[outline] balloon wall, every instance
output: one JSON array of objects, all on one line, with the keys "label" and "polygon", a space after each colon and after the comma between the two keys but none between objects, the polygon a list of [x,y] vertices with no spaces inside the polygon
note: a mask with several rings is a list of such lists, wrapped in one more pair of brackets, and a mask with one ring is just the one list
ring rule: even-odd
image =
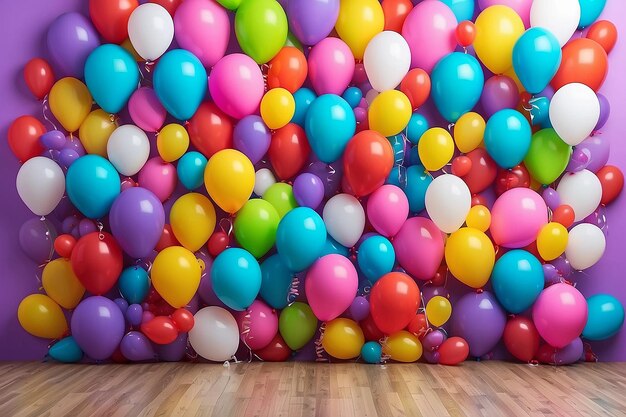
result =
[{"label": "balloon wall", "polygon": [[505,358],[522,362],[563,365],[598,358],[593,347],[614,344],[624,322],[624,288],[601,284],[616,281],[593,268],[611,249],[607,226],[621,213],[608,209],[622,192],[624,177],[609,151],[624,146],[609,133],[611,105],[602,86],[611,71],[619,29],[601,13],[612,2],[584,0],[381,0],[84,0],[71,7],[50,6],[52,19],[44,29],[46,49],[19,61],[20,82],[35,111],[13,114],[6,135],[12,159],[10,177],[22,202],[13,206],[32,213],[7,240],[31,260],[27,275],[11,278],[29,283],[30,294],[20,294],[11,315],[31,337],[46,340],[48,358],[62,362],[224,361],[228,360],[410,362],[456,365],[467,359]]}]

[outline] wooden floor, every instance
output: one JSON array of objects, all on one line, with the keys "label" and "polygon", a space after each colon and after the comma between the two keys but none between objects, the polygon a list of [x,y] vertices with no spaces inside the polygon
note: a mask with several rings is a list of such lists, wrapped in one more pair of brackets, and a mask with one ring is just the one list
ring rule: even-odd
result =
[{"label": "wooden floor", "polygon": [[379,365],[292,363],[241,363],[228,366],[206,364],[66,365],[43,363],[7,363],[0,365],[0,416],[218,416],[265,416],[269,417],[324,416],[342,417],[399,416],[559,416],[626,416],[626,364],[584,364],[568,367],[537,367],[498,362],[468,362],[459,367],[406,364]]}]

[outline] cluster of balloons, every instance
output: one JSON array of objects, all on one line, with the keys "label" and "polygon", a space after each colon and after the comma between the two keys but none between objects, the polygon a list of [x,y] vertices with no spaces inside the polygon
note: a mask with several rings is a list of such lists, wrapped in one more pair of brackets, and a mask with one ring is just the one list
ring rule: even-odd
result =
[{"label": "cluster of balloons", "polygon": [[[36,336],[55,340],[48,355],[66,363],[82,359],[126,361],[179,360],[195,354],[215,362],[245,353],[267,361],[329,358],[377,363],[387,360],[455,365],[470,357],[489,357],[500,340],[517,360],[564,364],[581,359],[584,340],[604,340],[619,332],[625,318],[622,304],[608,293],[586,298],[571,284],[573,271],[587,270],[601,259],[606,246],[604,207],[619,196],[625,180],[619,168],[608,165],[609,139],[595,134],[606,122],[611,108],[600,90],[618,33],[611,22],[599,19],[604,0],[281,0],[89,0],[89,16],[69,12],[56,18],[46,33],[49,59],[35,58],[26,64],[23,77],[35,97],[42,101],[49,128],[30,115],[18,117],[9,129],[10,148],[22,164],[15,182],[21,199],[37,217],[22,225],[19,244],[42,269],[42,293],[25,297],[17,313],[24,330]],[[448,292],[454,278],[465,290]]]}]

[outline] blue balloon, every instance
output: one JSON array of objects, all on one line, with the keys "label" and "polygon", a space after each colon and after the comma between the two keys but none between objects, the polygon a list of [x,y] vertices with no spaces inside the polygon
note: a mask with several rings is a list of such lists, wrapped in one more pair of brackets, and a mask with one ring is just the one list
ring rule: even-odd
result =
[{"label": "blue balloon", "polygon": [[60,340],[54,344],[49,348],[48,355],[53,359],[60,362],[67,363],[74,363],[79,361],[83,358],[83,353],[73,336],[69,336]]},{"label": "blue balloon", "polygon": [[512,55],[513,67],[517,76],[524,87],[530,94],[536,94],[542,91],[549,83],[557,71],[561,62],[562,54],[560,45],[556,37],[549,31],[540,27],[534,27],[527,30],[517,41],[513,49]]},{"label": "blue balloon", "polygon": [[614,336],[621,328],[624,322],[625,314],[623,306],[615,297],[605,294],[598,294],[587,298],[588,315],[587,322],[582,334],[583,338],[594,341],[603,340]]},{"label": "blue balloon", "polygon": [[469,111],[474,107],[480,98],[484,84],[484,74],[478,61],[472,55],[458,52],[454,52],[443,57],[435,66],[431,75],[432,88],[431,92],[435,105],[442,116],[450,122],[456,122],[460,116]]},{"label": "blue balloon", "polygon": [[319,256],[322,257],[331,254],[336,254],[341,255],[345,257],[349,257],[349,249],[343,246],[337,242],[329,235],[327,235],[326,241],[323,249]]},{"label": "blue balloon", "polygon": [[606,4],[606,0],[579,0],[581,12],[578,28],[582,29],[590,25],[596,21],[602,12]]},{"label": "blue balloon", "polygon": [[219,254],[215,259],[211,268],[211,280],[213,289],[216,295],[225,305],[234,310],[239,311],[243,311],[253,303],[260,291],[262,279],[261,276],[261,269],[256,259],[246,250],[239,248],[228,248]]},{"label": "blue balloon", "polygon": [[165,53],[158,61],[155,68],[153,78],[153,87],[158,98],[168,112],[177,119],[185,121],[192,117],[206,95],[208,84],[208,80],[206,70],[196,56],[187,50],[175,49]]},{"label": "blue balloon", "polygon": [[373,341],[369,341],[364,344],[361,349],[361,356],[366,363],[372,364],[376,364],[381,362],[382,353],[382,349],[381,345],[377,342]]},{"label": "blue balloon", "polygon": [[98,219],[106,215],[109,211],[113,203],[120,193],[121,188],[119,175],[112,164],[106,159],[98,155],[84,155],[77,159],[69,168],[66,175],[66,189],[70,200],[75,207],[85,216],[92,219]]},{"label": "blue balloon", "polygon": [[417,144],[422,135],[430,128],[429,124],[426,118],[422,115],[418,113],[414,113],[411,117],[407,126],[405,130],[405,134],[408,140],[413,144]]},{"label": "blue balloon", "polygon": [[95,49],[87,58],[84,70],[85,82],[95,102],[107,113],[118,113],[124,108],[133,92],[138,88],[140,73],[136,61],[126,49],[114,44],[104,44]]},{"label": "blue balloon", "polygon": [[327,233],[325,225],[322,219],[317,212],[307,207],[298,207],[288,212],[282,219],[278,225],[276,239],[276,248],[283,261],[289,269],[295,272],[299,272],[304,270],[310,266],[321,254],[326,244]]},{"label": "blue balloon", "polygon": [[491,278],[492,286],[496,297],[505,310],[511,313],[516,314],[523,312],[532,306],[544,287],[544,278],[542,265],[537,258],[527,251],[515,249],[505,253],[495,264]]},{"label": "blue balloon", "polygon": [[539,125],[545,128],[551,127],[549,120],[549,109],[550,101],[547,97],[539,96],[529,100],[529,104],[531,107],[530,113],[531,115],[531,121],[533,126],[537,126]]},{"label": "blue balloon", "polygon": [[472,20],[474,13],[474,0],[440,0],[450,8],[453,12],[458,22],[466,20]]},{"label": "blue balloon", "polygon": [[490,117],[486,125],[484,136],[484,141],[486,149],[489,154],[500,167],[506,169],[512,168],[521,163],[527,154],[530,147],[532,131],[527,119],[522,114],[515,110],[509,109],[504,109],[497,112]]},{"label": "blue balloon", "polygon": [[418,147],[417,145],[411,147],[408,154],[407,163],[408,166],[417,165],[422,165],[419,155]]},{"label": "blue balloon", "polygon": [[259,295],[271,307],[277,309],[283,309],[288,305],[290,289],[294,278],[294,273],[287,267],[278,254],[276,254],[267,258],[261,265],[261,271],[262,281]]},{"label": "blue balloon", "polygon": [[353,86],[346,89],[343,94],[342,97],[353,109],[357,107],[362,99],[363,95],[362,91],[358,88]]},{"label": "blue balloon", "polygon": [[397,186],[403,189],[406,182],[406,168],[403,166],[394,166],[385,182],[385,183]]},{"label": "blue balloon", "polygon": [[120,293],[129,304],[141,304],[148,294],[150,287],[150,279],[146,270],[137,266],[130,266],[123,270],[118,280],[118,288]]},{"label": "blue balloon", "polygon": [[357,262],[360,270],[367,279],[373,284],[384,275],[392,271],[395,263],[395,251],[390,241],[384,237],[379,235],[375,235],[365,239],[358,249],[357,258]]},{"label": "blue balloon", "polygon": [[349,104],[342,98],[336,95],[330,94],[325,94],[315,99],[308,109],[305,119],[305,131],[311,148],[320,161],[327,163],[331,163],[339,159],[342,155],[348,142],[354,135],[356,128],[356,121],[354,113]]},{"label": "blue balloon", "polygon": [[179,160],[177,166],[177,174],[179,179],[183,186],[189,190],[193,190],[201,186],[204,182],[204,171],[207,164],[207,158],[199,152],[193,151],[184,154]]},{"label": "blue balloon", "polygon": [[307,88],[299,88],[293,95],[295,103],[295,111],[290,123],[298,124],[301,128],[305,126],[305,118],[308,111],[309,107],[317,97],[315,93],[311,90]]},{"label": "blue balloon", "polygon": [[418,213],[425,209],[425,201],[426,191],[433,180],[432,176],[428,174],[424,166],[420,165],[414,165],[406,168],[406,184],[402,187],[408,199],[410,211],[413,213]]},{"label": "blue balloon", "polygon": [[394,158],[394,165],[402,165],[404,161],[405,157],[405,141],[403,136],[399,134],[399,135],[392,136],[387,138],[391,145],[393,150]]}]

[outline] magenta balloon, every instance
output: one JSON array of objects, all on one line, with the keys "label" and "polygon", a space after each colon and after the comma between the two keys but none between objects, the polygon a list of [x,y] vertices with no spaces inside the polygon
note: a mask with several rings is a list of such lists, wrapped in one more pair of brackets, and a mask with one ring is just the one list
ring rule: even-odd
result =
[{"label": "magenta balloon", "polygon": [[156,355],[153,347],[151,343],[143,333],[136,331],[129,331],[123,338],[120,344],[120,349],[123,356],[132,361],[147,361],[156,359]]},{"label": "magenta balloon", "polygon": [[444,244],[442,232],[437,227],[431,220],[423,217],[414,217],[407,220],[393,240],[393,245],[399,264],[406,270],[409,275],[421,280],[429,280],[434,276],[441,263],[444,253]]},{"label": "magenta balloon", "polygon": [[47,33],[47,46],[57,77],[71,76],[79,79],[83,78],[85,62],[91,52],[100,45],[98,34],[88,18],[81,14],[76,12],[72,12],[63,14],[57,17],[50,26]]},{"label": "magenta balloon", "polygon": [[275,310],[270,307],[264,302],[256,299],[246,310],[237,314],[237,320],[239,327],[241,341],[245,344],[252,350],[257,350],[265,348],[271,342],[278,332],[278,316]]},{"label": "magenta balloon", "polygon": [[587,318],[587,303],[584,297],[576,288],[571,285],[563,283],[557,283],[543,290],[537,299],[533,307],[533,320],[538,331],[542,338],[553,347],[560,348],[565,347],[581,334],[586,324]]},{"label": "magenta balloon", "polygon": [[352,52],[345,42],[338,38],[329,37],[323,40],[313,47],[308,57],[308,74],[311,82],[315,90],[318,95],[329,94],[333,94],[341,96],[347,87],[351,80],[355,69],[355,60]]},{"label": "magenta balloon", "polygon": [[161,202],[165,201],[171,196],[175,189],[178,181],[176,167],[172,164],[164,161],[159,157],[153,157],[147,161],[138,174],[138,184],[142,187],[154,193]]},{"label": "magenta balloon", "polygon": [[167,115],[167,111],[162,105],[153,89],[148,87],[141,87],[134,92],[129,99],[128,106],[129,113],[133,123],[142,129],[148,132],[157,132],[163,125]]},{"label": "magenta balloon", "polygon": [[125,325],[124,317],[118,306],[111,300],[102,296],[93,296],[85,299],[77,306],[72,315],[71,322],[71,332],[80,348],[91,358],[97,360],[103,360],[107,359],[114,353],[121,341],[124,335]]},{"label": "magenta balloon", "polygon": [[435,331],[430,332],[425,336],[423,337],[422,342],[423,349],[427,351],[431,351],[437,349],[446,339],[446,335],[442,331],[438,330],[433,330]]},{"label": "magenta balloon", "polygon": [[506,248],[522,248],[533,242],[536,238],[540,229],[548,222],[548,210],[545,202],[538,193],[530,189],[524,188],[515,188],[505,192],[495,201],[491,213],[492,219],[490,230],[495,243]]},{"label": "magenta balloon", "polygon": [[481,102],[487,118],[499,111],[503,109],[515,109],[519,100],[519,92],[516,84],[510,77],[503,75],[492,75],[485,83],[481,97]]},{"label": "magenta balloon", "polygon": [[368,219],[376,231],[386,237],[392,237],[398,233],[408,217],[409,211],[409,203],[405,193],[399,187],[390,184],[386,184],[374,191],[370,196],[367,203],[367,213]]},{"label": "magenta balloon", "polygon": [[290,29],[295,36],[305,45],[314,45],[318,43],[328,36],[334,27],[339,13],[339,0],[289,0],[286,7],[286,12],[288,17]]}]

